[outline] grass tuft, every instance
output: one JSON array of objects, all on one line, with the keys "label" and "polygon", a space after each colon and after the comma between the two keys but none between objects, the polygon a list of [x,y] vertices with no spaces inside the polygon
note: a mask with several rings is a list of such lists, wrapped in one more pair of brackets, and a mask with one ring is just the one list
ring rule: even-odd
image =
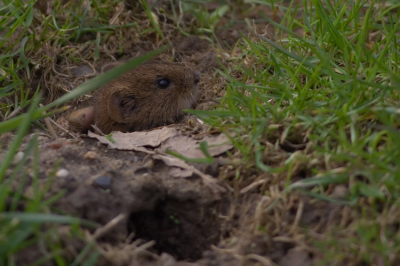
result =
[{"label": "grass tuft", "polygon": [[[359,261],[370,263],[380,254],[385,243],[379,234],[384,234],[397,244],[400,240],[397,233],[377,221],[387,219],[386,214],[375,209],[381,204],[398,209],[399,186],[400,144],[398,134],[399,121],[398,110],[399,95],[398,76],[399,71],[397,34],[399,25],[394,17],[399,15],[400,10],[376,1],[368,2],[319,1],[315,0],[305,7],[303,17],[296,19],[287,17],[280,23],[264,18],[278,29],[290,35],[276,42],[261,35],[259,40],[243,37],[240,47],[242,52],[232,68],[220,73],[227,79],[226,92],[218,109],[209,111],[188,111],[203,118],[206,122],[227,132],[234,131],[239,138],[231,140],[244,158],[244,165],[254,165],[262,172],[280,174],[286,177],[285,187],[266,211],[271,211],[286,193],[296,190],[321,200],[349,205],[360,210],[359,214],[366,212],[374,213],[373,220],[367,215],[354,222],[353,228],[340,228],[355,237],[344,240],[345,245],[333,245],[332,249],[344,257],[328,257],[334,261],[343,261],[352,256],[342,249],[352,245],[361,246]],[[337,184],[343,184],[351,190],[344,200],[338,200],[325,194],[328,187]],[[282,149],[290,151],[282,161],[270,160],[270,155]],[[295,169],[304,169],[308,176],[292,184],[297,178]],[[390,254],[396,254],[397,250],[394,244],[390,249],[385,251],[385,262]],[[301,26],[303,34],[299,36],[290,29]],[[369,238],[362,237],[368,230],[365,223],[377,229],[368,232]],[[374,204],[358,205],[366,199]],[[330,245],[319,242],[327,250]]]}]

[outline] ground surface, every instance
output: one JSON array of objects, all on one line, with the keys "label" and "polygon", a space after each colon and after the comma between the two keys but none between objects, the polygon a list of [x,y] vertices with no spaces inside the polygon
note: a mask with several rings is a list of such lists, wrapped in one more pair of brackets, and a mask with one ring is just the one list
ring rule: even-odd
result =
[{"label": "ground surface", "polygon": [[[13,256],[16,265],[25,265],[49,257],[42,265],[63,265],[54,254],[58,249],[67,260],[73,261],[80,256],[82,261],[90,257],[90,251],[97,251],[100,255],[96,265],[181,265],[205,265],[209,266],[252,265],[310,266],[315,265],[368,265],[398,265],[399,257],[394,255],[383,258],[378,250],[372,258],[364,259],[363,246],[353,246],[350,252],[335,257],[336,250],[347,249],[348,239],[357,237],[354,221],[369,214],[360,214],[364,205],[382,204],[364,197],[359,199],[359,210],[348,205],[350,191],[348,184],[328,183],[322,187],[327,200],[317,199],[312,185],[303,185],[300,190],[283,193],[289,184],[315,175],[315,169],[344,171],[345,162],[329,162],[329,158],[298,163],[286,172],[261,171],[254,163],[242,164],[243,154],[235,147],[229,147],[215,155],[215,161],[207,164],[196,162],[178,166],[162,156],[172,156],[156,150],[164,145],[152,147],[144,144],[142,151],[113,149],[94,138],[68,131],[68,125],[64,117],[70,112],[87,104],[92,96],[88,94],[67,103],[73,107],[52,117],[62,129],[55,127],[56,139],[43,129],[33,127],[18,151],[27,151],[36,131],[39,157],[29,156],[23,170],[27,175],[27,181],[20,189],[21,177],[13,181],[12,188],[28,198],[39,188],[46,190],[43,199],[58,198],[46,209],[47,213],[72,215],[96,223],[97,229],[83,226],[80,232],[76,227],[68,225],[57,226],[51,237],[56,245],[46,249],[43,239],[22,248]],[[48,103],[99,74],[104,63],[122,61],[144,54],[167,43],[172,46],[156,60],[187,62],[193,64],[201,72],[200,91],[197,110],[211,110],[226,93],[226,78],[217,71],[228,69],[232,77],[240,79],[246,75],[234,71],[233,65],[244,49],[238,45],[242,36],[253,40],[259,34],[273,40],[277,37],[274,26],[262,19],[266,16],[279,23],[285,15],[286,9],[260,5],[245,14],[230,12],[216,22],[213,34],[204,36],[194,30],[189,34],[183,33],[170,18],[171,6],[169,1],[148,1],[149,5],[154,4],[153,10],[164,38],[157,32],[139,32],[153,25],[137,2],[120,2],[108,16],[110,24],[121,26],[117,33],[102,35],[101,45],[96,44],[96,33],[85,31],[59,46],[48,40],[31,57],[37,67],[33,70],[30,85],[33,90],[39,84],[44,92],[44,103]],[[264,144],[268,148],[262,158],[263,163],[272,167],[278,167],[300,153],[313,156],[307,141],[308,131],[302,130],[293,134],[277,124],[277,130],[267,135]],[[218,127],[211,127],[190,116],[181,124],[172,126],[180,135],[197,140],[223,135]],[[15,132],[0,135],[0,162],[4,159]],[[34,20],[45,18],[47,1],[39,1],[34,11]],[[178,18],[185,30],[195,26],[193,14],[185,14]],[[385,220],[385,227],[391,232],[398,230],[398,219]],[[247,66],[262,69],[264,64],[253,61],[250,55],[243,63]],[[221,8],[222,4],[217,1],[206,4],[209,13]],[[388,217],[394,217],[397,210],[381,205],[378,209],[385,209]],[[16,160],[5,176],[10,178],[19,160]],[[39,182],[32,182],[36,166],[38,170]],[[293,27],[293,31],[301,36],[303,30],[299,27]],[[14,205],[11,197],[6,208],[12,209]],[[22,203],[14,209],[23,211],[26,206]],[[301,17],[302,12],[293,12],[290,16]],[[74,8],[64,3],[56,8]],[[134,23],[134,27],[122,27],[126,23]],[[278,38],[284,38],[288,35],[282,31]],[[336,240],[328,244],[332,234]],[[283,1],[282,8],[291,3]],[[89,18],[95,10],[89,9]],[[364,178],[361,174],[353,178]],[[174,10],[180,10],[177,3]],[[89,253],[82,255],[82,249]],[[59,19],[68,19],[60,15]]]}]

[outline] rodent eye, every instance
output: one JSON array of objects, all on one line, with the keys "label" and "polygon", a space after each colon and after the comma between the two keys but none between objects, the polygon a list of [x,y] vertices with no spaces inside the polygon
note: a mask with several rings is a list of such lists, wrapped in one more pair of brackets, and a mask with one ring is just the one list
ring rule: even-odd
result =
[{"label": "rodent eye", "polygon": [[168,88],[169,84],[170,86],[170,81],[168,79],[164,78],[165,79],[161,79],[157,80],[157,84],[159,88],[164,89]]}]

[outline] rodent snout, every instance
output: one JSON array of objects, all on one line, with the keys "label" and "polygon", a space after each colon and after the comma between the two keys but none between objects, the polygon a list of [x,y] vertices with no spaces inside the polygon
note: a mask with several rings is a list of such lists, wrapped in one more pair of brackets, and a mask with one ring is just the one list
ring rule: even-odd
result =
[{"label": "rodent snout", "polygon": [[201,75],[199,71],[195,70],[193,73],[194,81],[195,84],[198,84],[200,80],[200,75]]}]

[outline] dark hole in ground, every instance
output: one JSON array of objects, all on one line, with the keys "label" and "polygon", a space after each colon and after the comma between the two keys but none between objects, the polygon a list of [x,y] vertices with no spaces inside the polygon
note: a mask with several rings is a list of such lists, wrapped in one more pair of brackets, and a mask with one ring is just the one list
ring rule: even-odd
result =
[{"label": "dark hole in ground", "polygon": [[180,260],[196,260],[201,258],[204,251],[209,249],[211,245],[218,242],[220,234],[220,224],[217,212],[213,211],[215,207],[214,204],[202,206],[199,202],[190,200],[184,202],[171,198],[167,198],[160,202],[151,210],[140,211],[130,214],[128,224],[128,232],[134,232],[136,237],[132,240],[141,239],[157,241],[154,247],[160,254],[165,252]]}]

